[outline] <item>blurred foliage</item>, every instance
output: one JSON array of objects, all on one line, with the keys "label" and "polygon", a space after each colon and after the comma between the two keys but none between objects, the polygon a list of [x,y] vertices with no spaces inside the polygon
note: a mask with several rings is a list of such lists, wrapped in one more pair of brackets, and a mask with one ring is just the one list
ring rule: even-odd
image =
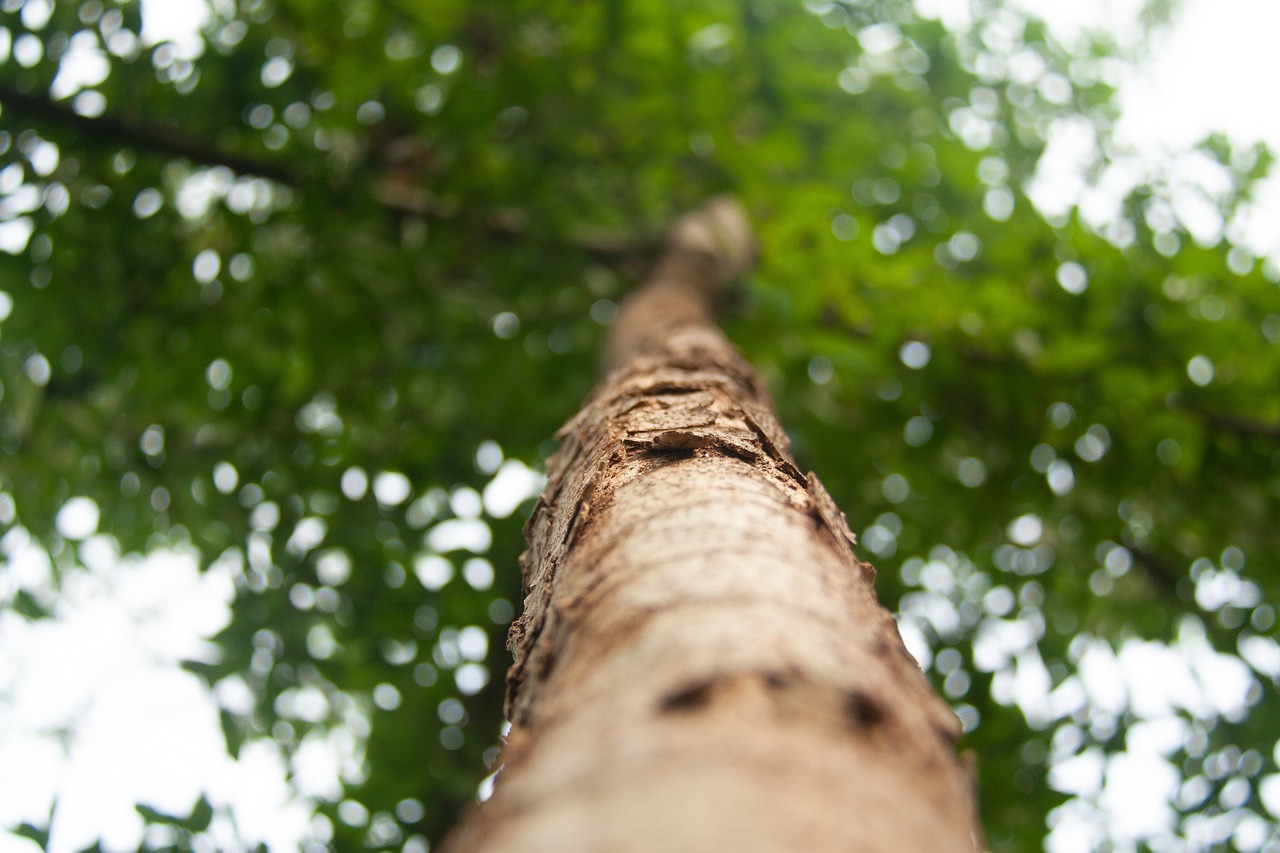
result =
[{"label": "blurred foliage", "polygon": [[[1059,120],[1082,118],[1106,141],[1116,48],[1102,38],[1068,51],[1036,21],[993,2],[973,3],[969,25],[950,31],[901,0],[428,0],[216,0],[196,45],[144,43],[137,2],[0,2],[0,204],[11,250],[0,255],[0,530],[30,530],[63,572],[75,570],[76,548],[55,523],[67,499],[87,495],[124,553],[186,543],[235,574],[238,593],[218,664],[191,664],[213,684],[247,686],[255,701],[223,711],[229,749],[266,736],[292,751],[309,738],[356,732],[344,791],[317,797],[336,850],[439,840],[492,764],[500,726],[505,627],[519,598],[520,517],[478,499],[505,456],[537,467],[552,434],[594,383],[600,333],[666,220],[714,192],[735,192],[755,214],[764,260],[726,324],[769,381],[802,463],[820,472],[880,568],[879,594],[931,647],[927,669],[969,723],[964,748],[977,752],[984,821],[994,850],[1036,850],[1067,795],[1050,784],[1050,761],[1098,748],[1117,754],[1140,717],[1133,702],[1037,715],[1015,700],[1007,681],[1038,660],[1049,690],[1073,685],[1088,647],[1199,635],[1223,655],[1275,635],[1280,518],[1280,290],[1253,260],[1220,240],[1197,242],[1169,210],[1169,188],[1153,178],[1136,186],[1106,229],[1038,215],[1024,191]],[[1277,771],[1271,748],[1280,734],[1275,675],[1255,657],[1247,711],[1174,709],[1195,736],[1169,754],[1184,779],[1170,838],[1214,827],[1213,844],[1260,849],[1235,831],[1246,815],[1265,816],[1256,781]],[[1215,137],[1203,149],[1231,178],[1219,212],[1229,220],[1272,159]],[[143,813],[187,847],[211,819],[203,800],[189,817]],[[975,648],[1002,625],[1028,629],[1024,646],[989,664]],[[56,597],[18,589],[7,603],[32,620],[49,614]],[[103,67],[86,84],[67,70],[88,55]],[[455,674],[470,660],[493,674],[484,686]],[[302,691],[321,692],[323,714],[303,708]]]}]

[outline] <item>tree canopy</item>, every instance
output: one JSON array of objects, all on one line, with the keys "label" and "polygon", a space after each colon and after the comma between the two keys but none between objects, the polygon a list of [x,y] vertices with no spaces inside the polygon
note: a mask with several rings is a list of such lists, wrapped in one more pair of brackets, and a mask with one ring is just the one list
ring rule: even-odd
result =
[{"label": "tree canopy", "polygon": [[[231,754],[270,742],[291,764],[312,845],[421,851],[442,836],[496,765],[507,627],[519,604],[520,527],[553,435],[595,381],[599,338],[669,218],[717,192],[738,195],[756,218],[762,263],[726,313],[727,331],[767,378],[802,464],[819,472],[879,569],[878,589],[927,673],[964,721],[992,850],[1174,848],[1177,844],[1255,850],[1277,844],[1280,645],[1275,642],[1280,550],[1280,293],[1273,270],[1224,237],[1270,166],[1270,153],[1211,137],[1193,154],[1225,189],[1198,202],[1218,225],[1197,227],[1179,187],[1157,168],[1130,182],[1105,217],[1043,216],[1028,199],[1048,140],[1075,127],[1096,143],[1084,178],[1100,181],[1120,155],[1110,141],[1117,48],[1102,35],[1064,46],[1036,18],[999,3],[976,0],[949,27],[904,0],[342,0],[214,0],[188,39],[152,41],[138,2],[0,1],[0,340],[0,623],[8,632],[55,617],[66,585],[108,554],[188,553],[232,587],[230,623],[186,666],[213,685]],[[202,792],[177,811],[140,802],[149,846],[203,849],[229,833],[228,805]],[[308,788],[302,754],[330,755],[333,784]],[[48,814],[7,828],[47,844]],[[17,572],[18,551],[43,554],[45,572]],[[16,687],[0,668],[0,706]]]}]

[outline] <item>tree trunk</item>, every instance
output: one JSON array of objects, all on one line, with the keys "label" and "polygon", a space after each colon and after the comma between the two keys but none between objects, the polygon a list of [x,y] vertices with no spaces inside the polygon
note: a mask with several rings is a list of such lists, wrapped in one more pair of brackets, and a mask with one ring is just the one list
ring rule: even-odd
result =
[{"label": "tree trunk", "polygon": [[748,266],[752,250],[745,219],[735,203],[723,199],[679,220],[650,279],[623,304],[607,347],[608,375],[558,436],[563,446],[549,462],[549,483],[526,528],[524,612],[510,633],[515,662],[508,676],[507,714],[512,726],[494,796],[465,819],[445,847],[455,851],[969,851],[978,846],[970,773],[953,749],[959,721],[930,690],[873,590],[874,569],[856,558],[846,520],[815,476],[798,471],[761,381],[714,325],[711,304],[718,288]]}]

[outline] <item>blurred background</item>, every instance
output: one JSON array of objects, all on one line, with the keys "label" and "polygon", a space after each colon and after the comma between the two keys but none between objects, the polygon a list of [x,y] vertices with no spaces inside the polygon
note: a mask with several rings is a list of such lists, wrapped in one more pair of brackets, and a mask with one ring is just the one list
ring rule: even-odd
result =
[{"label": "blurred background", "polygon": [[1280,128],[1272,87],[1280,6],[1267,0],[1075,2],[968,0],[149,0],[0,0],[0,851],[430,850],[465,807],[491,790],[500,734],[506,629],[520,608],[519,535],[557,429],[595,382],[599,341],[669,218],[720,191],[738,194],[755,217],[763,261],[724,318],[729,333],[768,380],[802,466],[816,470],[847,513],[910,650],[959,716],[978,767],[983,819],[993,851],[1280,850],[1280,660],[1274,603],[1280,600],[1280,184],[1271,168]]}]

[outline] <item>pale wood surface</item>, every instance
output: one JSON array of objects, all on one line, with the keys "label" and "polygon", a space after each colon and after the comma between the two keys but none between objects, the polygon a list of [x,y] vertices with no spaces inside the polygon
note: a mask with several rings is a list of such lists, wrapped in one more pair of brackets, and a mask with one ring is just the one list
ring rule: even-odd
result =
[{"label": "pale wood surface", "polygon": [[549,484],[526,528],[530,548],[523,559],[527,597],[510,639],[516,661],[508,677],[508,715],[513,724],[495,794],[445,844],[452,851],[967,851],[978,845],[970,774],[953,749],[959,722],[929,688],[872,589],[874,571],[856,558],[848,525],[815,476],[797,470],[759,377],[715,327],[710,306],[719,288],[746,269],[754,254],[745,218],[734,202],[720,200],[678,221],[651,279],[623,304],[606,353],[614,368],[559,436],[563,446],[549,464]]}]

